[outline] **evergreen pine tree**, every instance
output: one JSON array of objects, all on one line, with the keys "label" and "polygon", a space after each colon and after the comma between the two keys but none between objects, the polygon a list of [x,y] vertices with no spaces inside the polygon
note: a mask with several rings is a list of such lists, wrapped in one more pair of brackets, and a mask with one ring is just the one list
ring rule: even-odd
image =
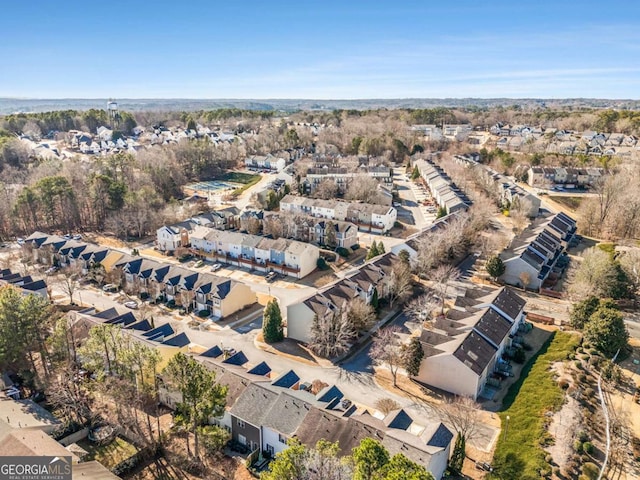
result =
[{"label": "evergreen pine tree", "polygon": [[410,343],[406,346],[404,354],[404,366],[409,376],[415,377],[419,373],[421,361],[425,355],[419,337],[412,337]]},{"label": "evergreen pine tree", "polygon": [[384,245],[382,241],[381,240],[378,244],[377,250],[377,254],[380,255],[386,253]]},{"label": "evergreen pine tree", "polygon": [[264,341],[267,343],[271,343],[278,342],[284,339],[282,319],[280,309],[277,300],[274,299],[269,302],[265,308],[263,316],[263,324],[262,328]]},{"label": "evergreen pine tree", "polygon": [[462,435],[458,434],[456,440],[453,453],[449,465],[450,469],[454,472],[458,473],[462,471],[462,469],[465,457],[465,441]]},{"label": "evergreen pine tree", "polygon": [[366,260],[369,260],[379,255],[378,245],[374,240],[371,245],[366,257]]}]

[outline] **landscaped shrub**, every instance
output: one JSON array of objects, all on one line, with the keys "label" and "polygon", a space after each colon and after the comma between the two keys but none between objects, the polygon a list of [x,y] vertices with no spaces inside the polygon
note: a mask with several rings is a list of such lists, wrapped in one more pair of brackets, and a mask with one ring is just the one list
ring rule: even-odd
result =
[{"label": "landscaped shrub", "polygon": [[585,397],[591,399],[595,398],[596,394],[594,389],[592,388],[586,388],[584,392]]},{"label": "landscaped shrub", "polygon": [[586,477],[589,480],[595,480],[597,479],[599,474],[599,470],[600,470],[597,465],[591,462],[586,462],[582,467],[582,475]]},{"label": "landscaped shrub", "polygon": [[513,355],[513,361],[519,364],[523,364],[525,361],[526,357],[525,352],[523,349],[520,348],[516,349]]},{"label": "landscaped shrub", "polygon": [[579,374],[578,377],[579,382],[581,383],[585,383],[587,380],[587,375],[583,374]]},{"label": "landscaped shrub", "polygon": [[589,440],[589,437],[585,431],[581,430],[582,431],[579,431],[577,435],[577,439],[581,442],[585,442]]},{"label": "landscaped shrub", "polygon": [[582,448],[584,452],[590,455],[593,453],[594,449],[594,448],[591,442],[586,441],[586,442],[583,443]]},{"label": "landscaped shrub", "polygon": [[350,254],[349,250],[343,247],[339,247],[335,249],[337,254],[344,258],[347,258]]},{"label": "landscaped shrub", "polygon": [[583,443],[579,440],[575,440],[573,446],[575,451],[579,453],[582,453]]},{"label": "landscaped shrub", "polygon": [[209,310],[201,310],[198,312],[198,316],[203,318],[209,316],[210,313]]},{"label": "landscaped shrub", "polygon": [[581,369],[582,369],[582,362],[580,360],[576,360],[574,363],[576,368]]},{"label": "landscaped shrub", "polygon": [[323,258],[318,258],[317,263],[317,268],[320,270],[326,270],[330,267],[327,264],[326,260]]},{"label": "landscaped shrub", "polygon": [[563,379],[561,379],[558,383],[559,387],[564,390],[567,390],[569,386],[569,382],[567,380]]}]

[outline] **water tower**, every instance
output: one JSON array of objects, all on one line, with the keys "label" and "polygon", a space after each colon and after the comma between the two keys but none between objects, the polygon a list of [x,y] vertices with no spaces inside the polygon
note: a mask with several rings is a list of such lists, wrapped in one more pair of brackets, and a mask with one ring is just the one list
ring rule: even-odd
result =
[{"label": "water tower", "polygon": [[113,126],[114,127],[118,124],[120,117],[118,110],[118,106],[116,101],[112,99],[109,99],[107,103],[107,110],[110,118],[111,118]]}]

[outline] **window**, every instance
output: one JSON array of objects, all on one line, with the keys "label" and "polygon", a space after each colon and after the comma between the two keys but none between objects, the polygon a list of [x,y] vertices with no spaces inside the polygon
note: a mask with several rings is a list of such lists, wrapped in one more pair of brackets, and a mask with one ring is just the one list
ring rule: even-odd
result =
[{"label": "window", "polygon": [[240,428],[244,429],[246,426],[245,422],[241,420],[238,419],[237,422],[237,426]]},{"label": "window", "polygon": [[278,439],[280,443],[286,444],[287,440],[287,438],[280,434],[279,433],[279,437]]},{"label": "window", "polygon": [[247,441],[246,442],[246,437],[242,435],[238,435],[238,442],[243,445],[246,445]]},{"label": "window", "polygon": [[266,446],[266,450],[269,454],[269,455],[273,456],[275,455],[275,451],[274,447],[268,444]]}]

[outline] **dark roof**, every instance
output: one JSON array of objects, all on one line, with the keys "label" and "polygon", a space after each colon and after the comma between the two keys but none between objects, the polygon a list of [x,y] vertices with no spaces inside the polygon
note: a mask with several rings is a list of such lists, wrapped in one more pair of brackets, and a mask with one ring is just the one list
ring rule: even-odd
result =
[{"label": "dark roof", "polygon": [[127,326],[136,323],[137,319],[135,317],[130,311],[126,313],[118,316],[108,320],[103,323],[123,326]]},{"label": "dark roof", "polygon": [[343,399],[343,393],[339,389],[339,388],[334,385],[331,386],[327,386],[316,395],[316,400],[323,402],[329,402],[335,399]]},{"label": "dark roof", "polygon": [[201,353],[200,356],[203,357],[214,358],[218,358],[221,354],[222,356],[222,350],[219,346],[215,345],[205,352]]},{"label": "dark roof", "polygon": [[101,312],[98,312],[92,315],[94,318],[103,319],[111,319],[119,316],[119,314],[116,309],[113,307]]},{"label": "dark roof", "polygon": [[241,351],[239,351],[222,362],[222,363],[241,366],[248,362],[248,360],[245,354]]},{"label": "dark roof", "polygon": [[152,329],[151,325],[148,320],[145,319],[129,326],[126,328],[138,331],[148,331]]},{"label": "dark roof", "polygon": [[223,351],[216,345],[201,354],[201,356],[211,358],[216,358],[222,355]]},{"label": "dark roof", "polygon": [[427,445],[445,448],[450,445],[452,439],[453,439],[454,434],[443,424],[441,422],[435,432],[431,436],[431,438],[427,441]]},{"label": "dark roof", "polygon": [[426,329],[423,329],[420,336],[420,341],[430,345],[435,346],[451,341],[451,337],[447,335],[438,333],[434,331]]},{"label": "dark roof", "polygon": [[484,313],[476,324],[474,328],[476,331],[488,339],[497,347],[499,347],[504,338],[508,335],[512,324],[505,318],[494,310],[489,307]]},{"label": "dark roof", "polygon": [[380,440],[384,435],[373,428],[356,421],[351,418],[343,418],[320,409],[312,407],[306,416],[305,421],[301,424],[296,433],[296,438],[306,445],[314,448],[318,440],[324,439],[330,442],[338,442],[340,455],[350,455],[353,448],[357,447],[364,438],[370,437]]},{"label": "dark roof", "polygon": [[297,384],[300,380],[300,378],[292,369],[273,380],[272,385],[286,388],[290,388]]},{"label": "dark roof", "polygon": [[169,323],[160,326],[154,329],[143,334],[143,336],[150,340],[157,341],[163,340],[164,338],[174,334],[175,332]]},{"label": "dark roof", "polygon": [[407,430],[413,422],[413,420],[403,409],[399,409],[391,412],[385,417],[383,421],[385,425],[389,428],[391,428],[403,430]]},{"label": "dark roof", "polygon": [[164,345],[179,347],[183,347],[189,345],[191,342],[187,335],[183,331],[183,333],[178,334],[167,340],[162,343]]},{"label": "dark roof", "polygon": [[476,375],[481,375],[493,359],[497,351],[488,341],[473,331],[467,336],[453,354],[459,360],[472,370]]},{"label": "dark roof", "polygon": [[265,376],[269,374],[271,372],[271,368],[267,365],[268,364],[264,361],[256,365],[247,372],[247,373],[261,376]]},{"label": "dark roof", "polygon": [[517,319],[517,317],[524,307],[526,303],[526,301],[510,289],[505,286],[492,303],[501,311],[503,312],[513,321]]},{"label": "dark roof", "polygon": [[21,287],[26,290],[33,291],[41,290],[42,289],[47,287],[46,281],[42,280],[36,280],[38,281],[23,284]]}]

